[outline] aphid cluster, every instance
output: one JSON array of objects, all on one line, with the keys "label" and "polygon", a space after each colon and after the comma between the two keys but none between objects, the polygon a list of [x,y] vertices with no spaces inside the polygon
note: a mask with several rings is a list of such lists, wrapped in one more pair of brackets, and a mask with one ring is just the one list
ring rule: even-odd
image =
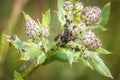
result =
[{"label": "aphid cluster", "polygon": [[69,27],[73,22],[73,21],[68,19],[66,14],[65,16],[66,22],[64,26],[65,28],[63,35],[61,36],[62,46],[61,44],[62,48],[64,46],[70,41],[75,39],[75,36],[73,36],[72,32],[69,28]]}]

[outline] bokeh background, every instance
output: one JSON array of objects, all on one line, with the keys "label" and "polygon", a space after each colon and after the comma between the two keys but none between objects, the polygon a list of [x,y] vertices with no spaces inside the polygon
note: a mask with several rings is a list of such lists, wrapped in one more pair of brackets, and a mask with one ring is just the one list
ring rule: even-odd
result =
[{"label": "bokeh background", "polygon": [[[51,25],[50,31],[51,30],[50,40],[53,41],[53,39],[56,34],[61,32],[60,24],[58,21],[57,15],[56,15],[55,11],[57,11],[57,0],[0,0],[0,80],[12,80],[13,78],[13,74],[15,70],[19,71],[21,70],[25,70],[31,64],[28,62],[24,62],[19,60],[19,55],[17,51],[14,47],[11,46],[9,47],[7,42],[1,37],[3,33],[4,34],[10,35],[13,34],[17,34],[22,40],[26,40],[25,31],[25,21],[21,12],[24,11],[29,14],[32,18],[41,20],[41,18],[42,14],[50,8],[51,12],[51,18],[52,20],[50,25]],[[113,53],[109,55],[100,55],[103,60],[110,69],[112,74],[114,78],[114,80],[120,80],[120,0],[80,0],[86,5],[92,5],[99,6],[101,9],[106,3],[110,2],[111,4],[111,10],[109,20],[106,26],[105,26],[107,29],[107,31],[103,32],[100,33],[99,36],[103,43],[103,47]],[[47,65],[45,65],[40,67],[29,76],[27,80],[112,80],[112,79],[104,77],[99,74],[95,71],[94,71],[87,67],[83,66],[83,64],[81,63],[73,63],[73,67],[71,69],[70,66],[68,63],[57,61],[55,61]]]}]

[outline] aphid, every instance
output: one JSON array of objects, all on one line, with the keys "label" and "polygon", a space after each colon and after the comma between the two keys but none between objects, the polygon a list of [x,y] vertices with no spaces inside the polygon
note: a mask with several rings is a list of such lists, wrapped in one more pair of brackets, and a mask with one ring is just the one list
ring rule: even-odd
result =
[{"label": "aphid", "polygon": [[71,21],[68,19],[66,19],[66,24],[70,25]]},{"label": "aphid", "polygon": [[69,40],[68,40],[71,35],[71,33],[67,28],[64,33],[61,37],[62,44],[61,47],[65,46],[65,44],[67,44]]},{"label": "aphid", "polygon": [[74,36],[70,36],[68,39],[68,41],[71,41],[76,39],[76,37]]},{"label": "aphid", "polygon": [[76,39],[77,38],[73,36],[71,30],[70,32],[67,28],[64,33],[61,37],[62,44],[61,47],[65,46],[68,42]]},{"label": "aphid", "polygon": [[77,47],[79,46],[76,46],[75,51],[79,51],[81,50]]},{"label": "aphid", "polygon": [[54,41],[58,41],[59,37],[60,39],[61,34],[57,34],[59,35],[55,36]]},{"label": "aphid", "polygon": [[66,24],[63,25],[65,26],[63,27],[68,28],[68,25]]}]

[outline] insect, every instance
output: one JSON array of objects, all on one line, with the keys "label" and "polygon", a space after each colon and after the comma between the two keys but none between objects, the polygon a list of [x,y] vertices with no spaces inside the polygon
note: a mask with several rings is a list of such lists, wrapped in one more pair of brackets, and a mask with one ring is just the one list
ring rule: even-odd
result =
[{"label": "insect", "polygon": [[55,36],[54,41],[58,41],[59,37],[60,39],[61,34],[57,34],[59,35]]},{"label": "insect", "polygon": [[70,31],[67,29],[66,29],[61,37],[62,44],[61,47],[64,47],[68,42],[76,39],[77,38],[73,36],[71,31]]}]

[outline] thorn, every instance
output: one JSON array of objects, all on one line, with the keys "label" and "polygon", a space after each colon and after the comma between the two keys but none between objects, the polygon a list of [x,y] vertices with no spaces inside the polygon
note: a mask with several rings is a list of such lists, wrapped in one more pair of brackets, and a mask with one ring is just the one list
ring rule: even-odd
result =
[{"label": "thorn", "polygon": [[89,66],[93,71],[94,69],[90,64]]},{"label": "thorn", "polygon": [[37,20],[38,24],[41,25],[40,21],[39,20],[38,18]]},{"label": "thorn", "polygon": [[3,34],[4,37],[8,38],[12,37],[5,34]]},{"label": "thorn", "polygon": [[12,42],[8,39],[6,39],[7,42]]}]

